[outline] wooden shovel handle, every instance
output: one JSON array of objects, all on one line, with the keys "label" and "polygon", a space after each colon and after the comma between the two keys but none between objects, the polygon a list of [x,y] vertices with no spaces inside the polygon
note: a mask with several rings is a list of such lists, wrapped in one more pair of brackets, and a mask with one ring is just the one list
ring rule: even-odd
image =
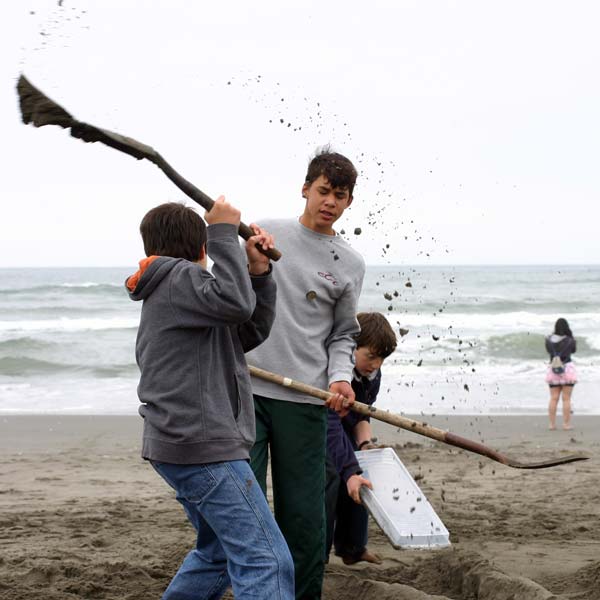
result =
[{"label": "wooden shovel handle", "polygon": [[[590,457],[583,454],[574,454],[552,458],[541,461],[526,463],[513,459],[494,450],[482,444],[415,420],[396,414],[381,410],[369,405],[355,401],[349,408],[354,412],[371,417],[399,428],[407,430],[450,445],[464,449],[489,458],[500,463],[514,468],[529,469],[540,469],[588,459]],[[253,366],[248,366],[251,375],[298,391],[325,401],[335,394]]]},{"label": "wooden shovel handle", "polygon": [[[446,432],[423,423],[395,414],[382,411],[372,406],[356,401],[349,408],[354,412],[377,419],[395,426],[415,432],[440,441],[445,441]],[[335,395],[330,392],[315,387],[253,366],[248,366],[250,374],[254,376],[295,390],[325,401]]]},{"label": "wooden shovel handle", "polygon": [[[174,184],[188,196],[208,211],[210,211],[215,201],[190,182],[183,177],[174,169],[158,154],[153,161]],[[256,247],[259,251],[269,257],[271,260],[278,261],[282,255],[280,251],[275,248],[271,248],[264,250],[258,243]],[[245,241],[255,235],[251,228],[243,222],[239,222],[238,233]]]}]

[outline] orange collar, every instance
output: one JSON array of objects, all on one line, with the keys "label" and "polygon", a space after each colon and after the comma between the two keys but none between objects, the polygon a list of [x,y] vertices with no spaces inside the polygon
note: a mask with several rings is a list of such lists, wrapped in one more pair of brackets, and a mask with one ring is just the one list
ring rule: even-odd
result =
[{"label": "orange collar", "polygon": [[157,255],[153,255],[142,259],[139,263],[139,270],[128,278],[126,284],[128,289],[132,292],[134,291],[141,277],[145,271],[150,265],[155,260],[160,257]]}]

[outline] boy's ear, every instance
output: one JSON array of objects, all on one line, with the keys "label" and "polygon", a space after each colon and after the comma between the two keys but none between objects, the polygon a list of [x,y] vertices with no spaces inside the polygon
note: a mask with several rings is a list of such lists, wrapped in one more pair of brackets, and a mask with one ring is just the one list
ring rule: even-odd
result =
[{"label": "boy's ear", "polygon": [[353,198],[353,197],[351,194],[348,199],[346,207],[348,207],[352,204]]},{"label": "boy's ear", "polygon": [[306,199],[307,199],[307,193],[309,186],[306,182],[302,187],[302,197]]},{"label": "boy's ear", "polygon": [[206,254],[206,244],[203,244],[200,250],[198,260],[202,260],[205,258]]}]

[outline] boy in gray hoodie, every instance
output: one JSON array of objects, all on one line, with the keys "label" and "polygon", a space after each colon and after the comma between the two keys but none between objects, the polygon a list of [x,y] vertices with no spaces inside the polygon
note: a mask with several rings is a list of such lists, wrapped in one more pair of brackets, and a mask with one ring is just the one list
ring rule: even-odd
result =
[{"label": "boy in gray hoodie", "polygon": [[[231,583],[236,598],[294,598],[293,565],[290,553],[248,462],[255,435],[255,425],[251,386],[244,353],[266,340],[274,318],[276,288],[269,259],[254,246],[273,247],[273,238],[258,226],[251,225],[255,235],[247,241],[245,254],[239,244],[237,232],[241,213],[221,197],[205,216],[209,228],[192,209],[176,203],[163,204],[151,210],[142,221],[140,229],[147,258],[140,262],[140,270],[126,281],[131,299],[143,301],[135,356],[141,372],[138,390],[144,426],[142,455],[177,493],[177,498],[197,532],[197,545],[187,556],[165,592],[163,599],[219,598]],[[207,253],[214,262],[212,274],[207,271]]]}]

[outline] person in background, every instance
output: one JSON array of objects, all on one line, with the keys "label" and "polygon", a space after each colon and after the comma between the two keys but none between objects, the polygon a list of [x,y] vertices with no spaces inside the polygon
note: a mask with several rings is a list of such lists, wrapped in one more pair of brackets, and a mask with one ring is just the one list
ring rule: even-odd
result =
[{"label": "person in background", "polygon": [[[335,553],[348,565],[361,561],[380,563],[380,558],[367,549],[368,528],[368,514],[360,499],[360,490],[363,485],[372,489],[372,483],[364,478],[354,451],[375,448],[369,417],[352,412],[340,419],[338,413],[328,410],[326,507],[327,521],[327,557],[333,543]],[[380,387],[382,362],[395,350],[397,342],[395,333],[383,314],[375,313],[358,313],[357,318],[361,328],[354,354],[355,364],[352,384],[356,401],[371,405],[375,402]]]},{"label": "person in background", "polygon": [[[560,318],[555,323],[554,332],[545,338],[545,347],[550,356],[550,364],[547,369],[546,380],[550,389],[549,413],[550,429],[556,430],[556,420],[557,406],[562,393],[563,430],[571,430],[571,400],[573,388],[577,380],[576,370],[571,358],[572,354],[576,352],[576,342],[566,319]],[[556,356],[561,360],[556,360]]]}]

